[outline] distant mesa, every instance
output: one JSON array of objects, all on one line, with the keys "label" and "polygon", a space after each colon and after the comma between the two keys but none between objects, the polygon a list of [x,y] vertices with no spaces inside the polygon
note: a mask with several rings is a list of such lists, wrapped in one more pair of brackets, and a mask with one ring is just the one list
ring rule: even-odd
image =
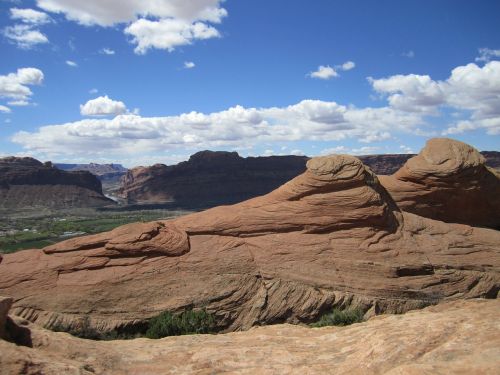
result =
[{"label": "distant mesa", "polygon": [[102,192],[101,182],[90,172],[84,171],[66,172],[54,167],[51,162],[42,163],[35,159],[27,157],[6,157],[0,159],[0,210],[7,212],[20,209],[36,210],[40,208],[59,209],[97,207],[113,204],[113,202],[104,196]]},{"label": "distant mesa", "polygon": [[472,147],[464,143],[454,140],[442,138],[435,138],[428,141],[425,147],[418,155],[411,158],[393,175],[380,177],[381,183],[388,191],[402,210],[442,221],[461,223],[477,226],[485,226],[500,229],[500,183],[498,171],[487,167],[485,157]]},{"label": "distant mesa", "polygon": [[[212,207],[223,204],[231,204],[268,193],[305,171],[308,157],[300,156],[240,157],[236,152],[208,151],[202,151],[191,156],[189,160],[172,166],[158,164],[148,167],[138,167],[131,169],[122,177],[121,185],[116,194],[129,203],[149,203],[174,202],[184,205],[191,205],[207,207]],[[357,156],[363,163],[368,166],[378,175],[387,175],[392,174],[399,170],[414,154],[385,154]],[[485,152],[487,164],[493,167],[500,167],[500,152]]]},{"label": "distant mesa", "polygon": [[238,202],[267,193],[291,179],[304,171],[307,158],[300,156],[288,156],[254,157],[242,158],[235,152],[224,152],[202,151],[191,156],[189,160],[172,166],[157,164],[150,167],[139,167],[129,170],[122,180],[122,188],[117,192],[119,196],[131,203],[172,201],[183,204],[203,205],[207,207]]},{"label": "distant mesa", "polygon": [[[369,316],[383,312],[399,313],[436,303],[477,297],[496,298],[500,289],[500,232],[461,224],[449,224],[402,211],[373,172],[356,157],[345,155],[332,155],[309,159],[304,172],[268,194],[229,206],[222,206],[171,220],[132,224],[105,233],[68,240],[40,250],[29,250],[5,255],[0,266],[0,294],[14,298],[13,314],[48,327],[63,322],[68,325],[76,324],[88,315],[94,328],[104,331],[139,325],[163,311],[179,311],[202,306],[215,315],[220,329],[226,331],[242,330],[257,325],[285,322],[293,323],[310,322],[332,307],[357,307]],[[463,154],[460,147],[458,155],[463,155],[462,164],[476,169],[483,161],[473,152]],[[436,149],[432,146],[424,155],[432,160],[444,160],[441,151],[428,155]],[[224,158],[241,162],[235,155],[224,154]],[[446,161],[448,169],[459,165]],[[192,159],[187,166],[194,168]]]}]

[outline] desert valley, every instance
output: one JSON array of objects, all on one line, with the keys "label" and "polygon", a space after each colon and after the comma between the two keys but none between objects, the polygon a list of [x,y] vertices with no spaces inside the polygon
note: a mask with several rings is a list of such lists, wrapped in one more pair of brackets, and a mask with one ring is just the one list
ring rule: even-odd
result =
[{"label": "desert valley", "polygon": [[[491,371],[498,365],[499,331],[495,321],[487,322],[498,310],[500,251],[500,179],[497,169],[486,166],[486,158],[468,145],[448,139],[432,139],[419,154],[408,159],[393,175],[377,175],[358,158],[344,154],[309,158],[302,173],[266,194],[232,205],[220,206],[172,219],[129,224],[108,232],[66,240],[39,250],[27,250],[4,255],[0,264],[0,294],[7,297],[2,299],[3,351],[2,365],[10,371],[86,373],[162,373],[226,371],[263,372],[325,371],[326,362],[316,362],[312,353],[323,350],[322,356],[336,363],[340,350],[349,350],[349,362],[339,364],[338,372],[367,371],[427,371],[444,374],[451,369],[443,362],[440,346],[433,346],[434,340],[463,348],[450,351],[448,360],[468,371]],[[86,340],[97,332],[103,337],[139,337],[146,333],[152,318],[166,311],[178,313],[200,308],[213,315],[215,336],[194,336],[189,339],[166,339],[151,344],[143,339],[91,344]],[[366,358],[366,340],[345,341],[344,335],[375,335],[373,340],[393,341],[388,335],[397,335],[409,323],[411,339],[399,344],[399,351],[412,352],[417,345],[421,351],[404,357],[392,355],[381,349]],[[358,309],[366,321],[350,328],[302,328],[332,309]],[[263,340],[272,354],[263,363],[259,354],[244,355]],[[202,180],[221,179],[222,168],[206,169]],[[30,189],[64,189],[64,185],[28,185]],[[482,343],[470,350],[462,347],[473,337]],[[196,359],[188,360],[182,347],[197,351]],[[247,181],[231,185],[239,195],[240,185],[251,188],[255,185]],[[326,341],[343,347],[328,352]],[[75,333],[80,339],[50,330]],[[381,314],[404,314],[391,317],[374,318]],[[287,361],[278,353],[284,350],[290,355]],[[453,327],[443,332],[441,324]],[[463,323],[472,327],[462,332]],[[437,304],[441,307],[417,310]],[[243,356],[241,363],[231,356]],[[273,327],[251,329],[265,324]],[[128,184],[130,172],[122,181]],[[11,184],[11,190],[24,185]],[[275,324],[292,323],[299,327]],[[220,353],[213,358],[209,351]],[[245,331],[235,336],[232,331]],[[94,194],[102,192],[86,188]]]},{"label": "desert valley", "polygon": [[496,375],[500,373],[500,4],[497,0],[383,1],[357,0],[250,0],[1,0],[0,5],[0,371],[0,375],[287,375],[357,374],[362,375]]}]

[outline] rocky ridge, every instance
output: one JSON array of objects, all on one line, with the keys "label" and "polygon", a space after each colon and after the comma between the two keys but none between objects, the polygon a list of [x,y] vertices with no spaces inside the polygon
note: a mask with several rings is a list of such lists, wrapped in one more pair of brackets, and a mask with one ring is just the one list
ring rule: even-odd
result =
[{"label": "rocky ridge", "polygon": [[332,306],[356,306],[366,312],[367,316],[383,312],[401,312],[431,304],[457,299],[479,297],[496,298],[500,287],[500,232],[492,230],[436,221],[401,211],[379,181],[376,175],[357,158],[345,154],[309,159],[305,172],[271,193],[231,206],[222,206],[172,220],[128,225],[106,233],[69,240],[40,250],[23,251],[5,256],[0,266],[0,294],[15,297],[13,313],[42,325],[66,324],[70,326],[88,317],[93,326],[104,331],[137,325],[165,310],[174,311],[203,306],[216,315],[220,329],[228,331],[247,329],[254,325],[287,322],[295,323],[312,321]]},{"label": "rocky ridge", "polygon": [[82,374],[125,374],[260,374],[392,374],[495,374],[500,366],[500,328],[497,317],[500,304],[497,300],[470,300],[447,303],[402,315],[384,315],[347,327],[328,327],[317,329],[288,325],[275,325],[255,328],[248,331],[217,335],[194,335],[153,340],[143,339],[98,342],[76,338],[64,333],[55,333],[37,327],[17,318],[12,318],[29,333],[29,346],[18,345],[0,339],[0,374]]}]

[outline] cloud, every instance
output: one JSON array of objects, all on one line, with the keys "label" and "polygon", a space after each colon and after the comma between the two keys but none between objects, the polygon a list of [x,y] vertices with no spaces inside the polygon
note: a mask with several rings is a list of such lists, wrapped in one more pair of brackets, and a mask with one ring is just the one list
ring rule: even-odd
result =
[{"label": "cloud", "polygon": [[70,60],[66,60],[66,62],[65,62],[68,66],[73,67],[78,67],[78,64],[75,62]]},{"label": "cloud", "polygon": [[355,68],[356,65],[355,64],[353,61],[348,61],[346,62],[340,66],[340,69],[344,71],[347,71],[352,69]]},{"label": "cloud", "polygon": [[10,108],[7,107],[3,105],[0,105],[0,112],[3,113],[11,113],[11,112]]},{"label": "cloud", "polygon": [[495,59],[500,59],[500,49],[496,50],[494,50],[487,48],[481,48],[477,51],[479,51],[479,57],[476,58],[475,61],[480,62],[488,62]]},{"label": "cloud", "polygon": [[47,37],[42,33],[39,30],[33,29],[31,25],[17,24],[18,25],[10,26],[6,27],[3,31],[3,35],[11,42],[16,44],[20,48],[25,49],[29,49],[39,44],[43,44],[49,42]]},{"label": "cloud", "polygon": [[459,111],[468,118],[466,122],[462,121],[449,127],[444,134],[451,134],[455,132],[484,128],[488,134],[500,134],[500,61],[489,61],[482,68],[473,63],[454,68],[446,81],[436,81],[426,75],[397,75],[386,78],[378,79],[368,78],[375,91],[388,96],[388,100],[391,107],[400,111],[420,113],[428,115],[440,115],[440,110],[447,107]]},{"label": "cloud", "polygon": [[415,52],[412,50],[408,50],[410,51],[403,52],[401,55],[401,56],[409,58],[414,58],[415,56]]},{"label": "cloud", "polygon": [[43,72],[36,68],[19,68],[16,73],[11,73],[7,75],[0,75],[0,98],[5,98],[10,99],[9,103],[12,105],[18,105],[21,103],[28,103],[33,94],[29,86],[42,84],[44,77]]},{"label": "cloud", "polygon": [[195,67],[196,66],[194,62],[189,61],[185,61],[187,62],[184,62],[184,68],[187,69],[191,69]]},{"label": "cloud", "polygon": [[320,151],[320,155],[342,154],[355,155],[367,155],[374,154],[380,151],[380,147],[372,146],[366,146],[359,148],[350,148],[342,145],[331,148],[324,149]]},{"label": "cloud", "polygon": [[133,51],[138,54],[145,54],[150,48],[165,49],[171,52],[179,46],[192,44],[193,40],[200,40],[220,37],[218,30],[202,22],[198,22],[192,23],[177,19],[162,19],[158,21],[153,21],[145,19],[139,19],[127,27],[124,32],[128,35],[132,36],[132,43],[138,44]]},{"label": "cloud", "polygon": [[87,116],[96,116],[119,115],[127,112],[127,108],[123,102],[110,99],[107,95],[91,100],[87,101],[84,105],[80,105],[80,111],[82,115]]},{"label": "cloud", "polygon": [[21,23],[4,28],[3,35],[11,42],[16,44],[20,48],[25,49],[29,49],[39,44],[48,43],[48,38],[36,27],[51,22],[51,18],[46,13],[30,9],[10,8],[10,18]]},{"label": "cloud", "polygon": [[338,77],[339,75],[337,71],[340,70],[344,71],[348,71],[355,68],[356,64],[352,61],[347,61],[341,65],[337,65],[333,68],[329,66],[322,66],[324,65],[319,66],[317,70],[308,74],[311,78],[315,78],[319,79],[328,80],[332,78]]},{"label": "cloud", "polygon": [[37,0],[37,6],[49,12],[65,14],[66,18],[86,26],[95,25],[106,27],[122,24],[129,25],[124,29],[125,34],[132,37],[131,42],[137,44],[135,52],[142,55],[152,48],[172,50],[179,46],[190,44],[197,40],[219,37],[220,33],[212,24],[220,24],[228,12],[220,6],[223,0],[195,0],[191,1],[175,0],[88,0],[84,2],[80,1],[56,0]]},{"label": "cloud", "polygon": [[335,70],[335,69],[329,66],[326,66],[320,65],[316,71],[309,73],[310,77],[324,80],[328,80],[330,79],[338,76],[338,74]]},{"label": "cloud", "polygon": [[49,12],[60,13],[64,14],[69,20],[75,21],[83,25],[88,25],[111,26],[121,23],[127,23],[133,21],[139,17],[164,18],[182,19],[187,21],[198,20],[206,21],[214,23],[219,23],[227,14],[226,10],[220,7],[221,0],[195,0],[191,1],[177,0],[109,0],[105,1],[99,0],[76,1],[60,0],[37,0],[37,6]]},{"label": "cloud", "polygon": [[26,100],[13,100],[6,103],[12,106],[26,106],[30,104],[31,103]]},{"label": "cloud", "polygon": [[32,9],[27,9],[11,8],[10,11],[11,15],[10,16],[11,19],[34,25],[42,25],[51,22],[51,19],[48,14]]},{"label": "cloud", "polygon": [[89,119],[63,124],[43,126],[34,132],[17,132],[12,140],[32,152],[65,155],[73,154],[78,155],[140,155],[157,152],[174,152],[179,149],[234,148],[271,142],[316,141],[337,141],[350,138],[360,140],[379,137],[384,138],[384,133],[391,131],[409,131],[419,124],[420,119],[412,114],[408,115],[389,108],[361,108],[347,107],[336,103],[316,100],[305,100],[296,104],[284,107],[250,108],[235,106],[223,111],[206,114],[197,112],[184,113],[177,116],[157,117],[143,117],[129,113],[117,116],[111,119]]},{"label": "cloud", "polygon": [[115,51],[109,48],[102,48],[99,52],[100,54],[109,55],[114,55],[115,53]]},{"label": "cloud", "polygon": [[398,109],[410,112],[434,112],[436,106],[444,103],[445,99],[445,95],[439,83],[432,80],[430,76],[410,74],[408,75],[397,75],[387,78],[379,79],[367,78],[376,92],[389,95],[388,99],[391,106]]},{"label": "cloud", "polygon": [[89,94],[94,94],[98,93],[99,90],[97,88],[93,88],[89,90]]}]

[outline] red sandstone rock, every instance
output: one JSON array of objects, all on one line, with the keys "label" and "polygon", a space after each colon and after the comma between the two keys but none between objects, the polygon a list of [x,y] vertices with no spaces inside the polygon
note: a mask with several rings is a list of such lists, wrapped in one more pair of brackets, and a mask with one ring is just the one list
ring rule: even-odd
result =
[{"label": "red sandstone rock", "polygon": [[[15,297],[13,313],[40,324],[50,326],[63,322],[70,325],[87,315],[92,325],[102,330],[138,323],[165,310],[175,311],[203,306],[216,315],[219,325],[227,330],[238,330],[265,323],[310,321],[331,306],[358,306],[371,315],[382,311],[399,312],[443,301],[475,297],[496,298],[500,285],[500,232],[457,224],[447,224],[400,211],[371,170],[353,156],[339,155],[310,159],[307,164],[307,171],[269,194],[231,206],[223,206],[169,221],[127,225],[107,233],[65,241],[42,250],[30,250],[6,255],[0,265],[0,294]],[[471,165],[480,164],[480,160],[474,157],[467,163]]]},{"label": "red sandstone rock", "polygon": [[431,139],[423,150],[416,156],[407,161],[403,167],[392,176],[380,176],[381,183],[388,191],[401,209],[418,215],[448,222],[454,222],[467,224],[475,226],[485,226],[495,228],[500,228],[500,179],[497,173],[485,166],[485,159],[480,153],[470,146],[464,143],[449,139]]},{"label": "red sandstone rock", "polygon": [[470,300],[447,303],[402,315],[384,315],[347,327],[328,327],[317,329],[288,325],[274,325],[255,328],[248,331],[214,335],[193,335],[152,340],[144,339],[109,341],[95,341],[79,339],[64,333],[55,333],[29,325],[32,348],[0,340],[0,375],[37,374],[43,375],[96,374],[114,375],[133,374],[265,374],[369,374],[412,375],[429,374],[438,375],[461,374],[496,374],[500,365],[500,329],[498,323],[499,300]]}]

